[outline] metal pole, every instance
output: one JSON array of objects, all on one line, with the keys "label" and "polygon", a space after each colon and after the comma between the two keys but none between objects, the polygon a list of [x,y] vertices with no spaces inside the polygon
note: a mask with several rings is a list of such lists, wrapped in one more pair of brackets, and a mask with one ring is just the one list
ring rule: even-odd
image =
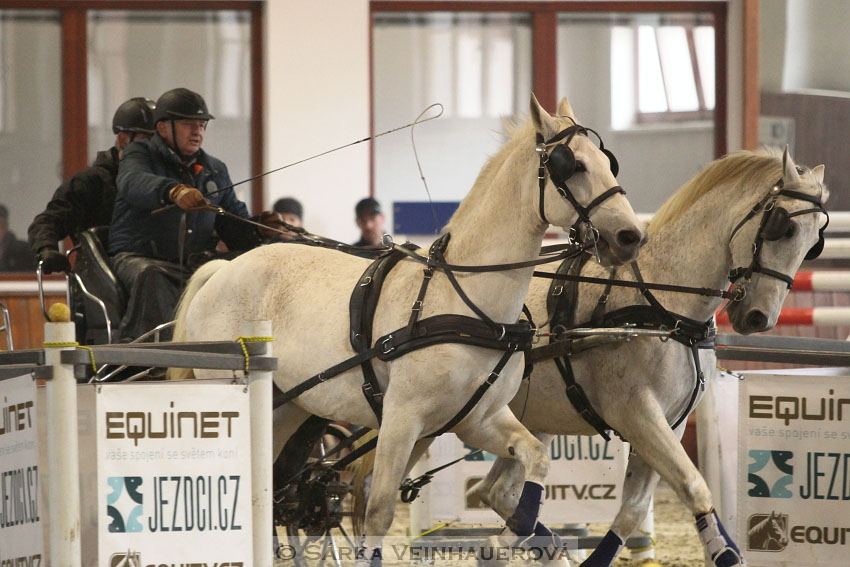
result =
[{"label": "metal pole", "polygon": [[[253,552],[253,564],[258,567],[274,567],[272,497],[273,487],[272,422],[273,408],[272,371],[249,371],[248,385],[250,409],[252,484]],[[271,321],[243,321],[242,334],[249,337],[272,336]],[[265,356],[273,356],[273,343],[269,342]]]},{"label": "metal pole", "polygon": [[[49,522],[49,538],[51,565],[55,567],[81,567],[79,470],[76,384],[73,365],[60,363],[60,351],[73,349],[75,347],[45,347],[45,363],[53,367],[53,378],[46,383],[47,447],[49,480],[48,491],[51,512]],[[70,322],[47,322],[45,326],[45,343],[71,343],[75,341],[75,325]]]}]

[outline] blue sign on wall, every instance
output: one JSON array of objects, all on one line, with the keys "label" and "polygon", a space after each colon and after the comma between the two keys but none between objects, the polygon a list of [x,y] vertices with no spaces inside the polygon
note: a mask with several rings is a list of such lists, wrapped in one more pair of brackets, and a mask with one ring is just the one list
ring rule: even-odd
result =
[{"label": "blue sign on wall", "polygon": [[[393,207],[393,234],[418,235],[439,234],[459,205],[459,202],[433,202],[433,211],[430,202],[394,202]],[[435,216],[436,214],[437,227],[435,227]]]}]

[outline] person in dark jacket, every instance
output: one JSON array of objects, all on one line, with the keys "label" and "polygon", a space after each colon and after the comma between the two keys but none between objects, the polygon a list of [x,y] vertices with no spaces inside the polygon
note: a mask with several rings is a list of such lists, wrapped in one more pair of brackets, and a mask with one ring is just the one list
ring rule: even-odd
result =
[{"label": "person in dark jacket", "polygon": [[[151,138],[127,147],[120,165],[117,181],[118,189],[111,225],[109,250],[117,277],[129,292],[127,309],[119,327],[120,340],[129,341],[171,319],[183,284],[193,269],[213,256],[219,237],[231,252],[237,253],[261,244],[262,236],[255,227],[200,208],[212,205],[244,219],[249,219],[248,207],[236,197],[226,165],[201,149],[208,121],[214,119],[201,95],[183,87],[165,92],[156,102],[155,117],[156,134]],[[272,226],[281,219],[278,214],[270,212],[260,215],[259,221]]]},{"label": "person in dark jacket", "polygon": [[43,262],[44,273],[70,271],[70,266],[65,255],[59,251],[58,242],[69,236],[76,243],[81,232],[93,226],[108,226],[111,221],[116,192],[116,178],[118,171],[118,163],[125,148],[134,141],[150,138],[154,132],[153,108],[155,102],[140,96],[128,100],[120,105],[113,116],[112,129],[116,136],[114,147],[98,152],[94,164],[72,176],[57,189],[44,211],[36,216],[28,230],[30,248],[37,258]]},{"label": "person in dark jacket", "polygon": [[0,203],[0,272],[11,272],[30,271],[35,268],[34,258],[25,242],[17,239],[14,233],[9,230],[9,224],[8,219],[9,215],[7,207]]}]

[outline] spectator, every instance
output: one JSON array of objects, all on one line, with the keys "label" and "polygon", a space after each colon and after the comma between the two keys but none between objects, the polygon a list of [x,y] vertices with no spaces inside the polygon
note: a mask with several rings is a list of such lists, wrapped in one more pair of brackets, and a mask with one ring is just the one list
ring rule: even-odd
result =
[{"label": "spectator", "polygon": [[11,272],[30,271],[35,269],[35,265],[34,258],[25,242],[17,239],[14,233],[9,230],[9,213],[7,207],[0,203],[0,271],[5,272]]},{"label": "spectator", "polygon": [[128,99],[120,105],[113,116],[112,129],[116,135],[114,147],[98,152],[93,165],[77,173],[57,188],[45,210],[35,217],[28,231],[30,247],[39,260],[43,261],[44,273],[70,271],[70,266],[65,255],[59,251],[58,241],[70,236],[76,244],[80,232],[95,226],[105,226],[110,224],[117,190],[116,183],[119,162],[125,148],[132,142],[149,139],[154,134],[153,101],[142,97]]},{"label": "spectator", "polygon": [[[273,206],[273,210],[281,215],[283,222],[296,227],[303,227],[303,207],[299,201],[290,197],[284,197],[276,201]],[[286,240],[290,240],[294,239],[296,235],[290,232],[280,235],[280,239]]]},{"label": "spectator", "polygon": [[383,241],[385,219],[380,205],[378,201],[372,198],[364,198],[357,203],[355,209],[356,219],[356,223],[361,232],[361,237],[353,246],[374,246],[381,245]]},{"label": "spectator", "polygon": [[[156,133],[152,138],[127,147],[119,168],[118,189],[110,233],[110,250],[116,275],[129,292],[127,309],[119,327],[120,340],[129,341],[160,324],[171,320],[183,283],[193,268],[214,256],[218,233],[230,251],[244,251],[260,244],[260,235],[254,227],[201,208],[211,204],[242,218],[249,218],[247,207],[236,197],[226,165],[202,149],[208,121],[214,119],[201,95],[184,88],[176,88],[161,95],[157,101],[154,116]],[[260,216],[260,222],[274,224],[277,214],[269,212]],[[153,211],[173,204],[177,206],[158,214]]]}]

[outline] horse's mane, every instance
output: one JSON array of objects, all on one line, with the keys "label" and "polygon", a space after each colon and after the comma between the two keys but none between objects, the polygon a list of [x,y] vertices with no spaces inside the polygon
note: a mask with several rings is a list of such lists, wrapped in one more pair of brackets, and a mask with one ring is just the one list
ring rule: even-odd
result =
[{"label": "horse's mane", "polygon": [[756,151],[741,150],[727,155],[713,162],[691,179],[660,207],[649,224],[648,230],[651,235],[664,226],[677,220],[695,203],[714,188],[733,183],[747,191],[762,191],[782,177],[782,155],[779,150],[772,148],[762,148]]}]

